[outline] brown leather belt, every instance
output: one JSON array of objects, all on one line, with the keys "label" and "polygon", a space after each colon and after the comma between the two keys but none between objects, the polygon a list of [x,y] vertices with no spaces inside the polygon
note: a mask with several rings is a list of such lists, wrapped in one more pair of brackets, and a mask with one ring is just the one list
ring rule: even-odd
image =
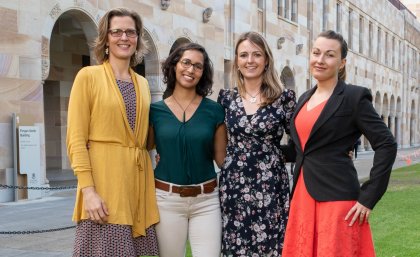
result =
[{"label": "brown leather belt", "polygon": [[[201,185],[190,185],[182,186],[172,185],[172,192],[171,189],[171,185],[168,183],[159,180],[155,180],[155,187],[161,190],[165,191],[179,194],[182,197],[195,197],[200,194],[203,193],[208,194],[208,193],[212,193],[217,186],[217,182],[215,178],[214,180],[211,181]],[[201,191],[202,187],[203,188],[203,192]]]}]

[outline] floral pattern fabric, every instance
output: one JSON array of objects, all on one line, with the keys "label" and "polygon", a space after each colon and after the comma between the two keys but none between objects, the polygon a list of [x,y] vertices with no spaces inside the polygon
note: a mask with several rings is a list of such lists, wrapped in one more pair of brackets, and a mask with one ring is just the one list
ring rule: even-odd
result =
[{"label": "floral pattern fabric", "polygon": [[280,149],[280,141],[284,133],[289,133],[290,123],[296,104],[296,97],[293,90],[285,90],[277,100],[266,106],[259,108],[255,114],[248,116],[245,111],[242,100],[237,88],[230,90],[223,90],[219,93],[218,102],[225,108],[225,121],[228,132],[228,138],[227,155],[220,174],[220,199],[222,211],[223,232],[222,251],[222,256],[265,256],[269,255],[273,257],[280,256],[282,249],[289,208],[289,178],[284,162],[284,157]]}]

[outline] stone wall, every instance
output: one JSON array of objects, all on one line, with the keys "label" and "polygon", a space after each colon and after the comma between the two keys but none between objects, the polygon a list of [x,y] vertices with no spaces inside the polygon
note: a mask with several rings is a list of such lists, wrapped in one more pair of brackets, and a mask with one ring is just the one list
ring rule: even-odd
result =
[{"label": "stone wall", "polygon": [[[305,0],[289,0],[288,16],[278,12],[278,0],[268,0],[260,2],[256,0],[244,0],[170,1],[167,10],[161,6],[161,1],[59,0],[32,0],[28,1],[1,1],[0,14],[2,18],[2,31],[0,40],[0,171],[13,167],[11,114],[17,113],[27,118],[27,122],[41,127],[41,164],[46,178],[46,169],[69,169],[65,146],[65,141],[68,97],[75,74],[84,65],[94,62],[89,44],[94,41],[98,21],[108,9],[122,5],[138,11],[143,19],[150,52],[145,56],[144,73],[149,82],[153,100],[159,100],[165,87],[162,81],[160,62],[166,58],[171,47],[177,40],[197,42],[205,46],[213,62],[215,70],[214,93],[209,98],[216,99],[219,89],[230,86],[229,74],[234,56],[235,41],[241,33],[251,30],[258,31],[264,35],[274,54],[276,69],[287,87],[294,89],[298,96],[316,83],[309,74],[308,59],[313,40],[324,29],[337,29],[337,13],[339,17],[339,28],[345,39],[352,42],[347,61],[348,82],[364,86],[371,90],[377,110],[396,137],[400,147],[410,147],[420,144],[419,125],[419,75],[420,26],[418,21],[405,10],[399,10],[387,0],[366,1],[362,0],[323,1]],[[367,140],[363,140],[362,149],[370,150]],[[203,13],[211,13],[207,20],[203,20]]]}]

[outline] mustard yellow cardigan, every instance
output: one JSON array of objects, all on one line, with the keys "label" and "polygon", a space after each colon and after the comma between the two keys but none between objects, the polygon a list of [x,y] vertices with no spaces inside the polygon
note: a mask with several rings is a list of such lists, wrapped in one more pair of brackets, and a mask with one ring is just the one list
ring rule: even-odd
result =
[{"label": "mustard yellow cardigan", "polygon": [[[133,237],[145,235],[145,229],[158,222],[159,218],[155,195],[154,178],[150,157],[146,148],[146,143],[149,124],[149,111],[151,98],[147,80],[130,69],[130,73],[134,83],[136,92],[136,121],[134,133],[130,127],[126,114],[125,106],[109,62],[100,65],[85,67],[78,72],[73,85],[69,102],[67,136],[67,150],[71,165],[78,180],[78,185],[73,220],[77,222],[89,217],[84,209],[82,187],[93,186],[105,202],[109,211],[108,223],[114,224],[132,225]],[[85,146],[89,143],[89,149]]]}]

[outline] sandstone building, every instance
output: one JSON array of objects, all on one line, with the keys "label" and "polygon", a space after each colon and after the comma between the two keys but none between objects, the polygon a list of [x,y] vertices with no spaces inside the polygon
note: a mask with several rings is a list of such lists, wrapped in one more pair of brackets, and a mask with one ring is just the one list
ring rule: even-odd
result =
[{"label": "sandstone building", "polygon": [[[110,8],[122,6],[136,10],[142,16],[150,50],[142,64],[136,67],[137,71],[148,79],[153,99],[160,100],[165,87],[160,69],[160,63],[167,55],[173,45],[188,41],[197,42],[205,46],[215,66],[215,79],[214,92],[211,98],[215,99],[220,88],[229,87],[229,74],[233,58],[235,40],[242,32],[252,30],[262,33],[269,43],[276,59],[276,67],[285,86],[296,91],[298,96],[315,84],[308,71],[308,58],[313,39],[323,30],[332,29],[343,34],[350,47],[347,63],[348,82],[364,86],[370,89],[374,98],[374,105],[395,136],[400,148],[409,148],[420,144],[419,98],[420,62],[420,22],[399,0],[222,0],[27,0],[23,1],[0,1],[1,30],[0,37],[0,184],[5,184],[11,170],[14,166],[12,115],[16,114],[21,119],[19,125],[34,125],[40,128],[41,158],[41,185],[47,184],[49,172],[70,169],[66,153],[65,141],[68,98],[75,74],[81,67],[95,63],[90,45],[95,37],[99,19]],[[370,150],[369,141],[363,140],[361,149]]]}]

